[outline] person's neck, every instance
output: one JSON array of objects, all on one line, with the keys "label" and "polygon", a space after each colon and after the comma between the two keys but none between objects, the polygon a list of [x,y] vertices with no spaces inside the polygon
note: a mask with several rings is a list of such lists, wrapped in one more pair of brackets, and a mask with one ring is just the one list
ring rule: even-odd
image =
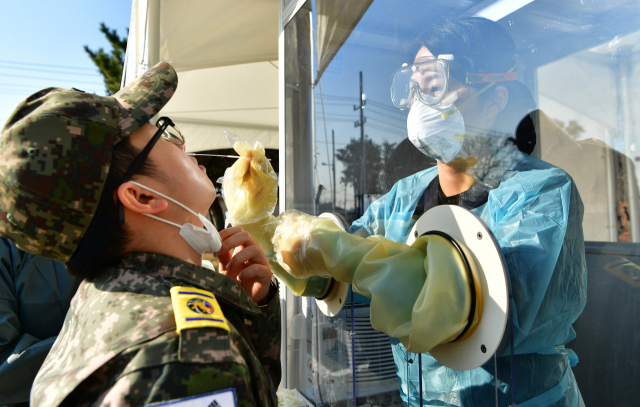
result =
[{"label": "person's neck", "polygon": [[146,218],[140,219],[142,223],[129,226],[128,234],[133,237],[127,247],[126,252],[132,252],[155,253],[172,257],[200,266],[202,265],[202,256],[195,251],[184,239],[179,233],[180,230],[174,226],[166,224],[156,220]]},{"label": "person's neck", "polygon": [[456,195],[466,191],[475,183],[475,178],[467,173],[461,168],[457,168],[439,161],[437,161],[439,180],[441,190],[447,197]]}]

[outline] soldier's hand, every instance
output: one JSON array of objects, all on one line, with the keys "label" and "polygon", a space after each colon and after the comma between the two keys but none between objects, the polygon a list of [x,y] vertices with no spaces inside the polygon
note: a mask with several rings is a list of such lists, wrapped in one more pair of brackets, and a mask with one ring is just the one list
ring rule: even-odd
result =
[{"label": "soldier's hand", "polygon": [[262,249],[251,235],[240,227],[232,227],[220,231],[220,236],[222,240],[222,245],[220,251],[216,252],[220,263],[219,269],[220,273],[225,275],[239,282],[239,283],[254,302],[259,303],[267,296],[272,278],[272,273],[267,259]]}]

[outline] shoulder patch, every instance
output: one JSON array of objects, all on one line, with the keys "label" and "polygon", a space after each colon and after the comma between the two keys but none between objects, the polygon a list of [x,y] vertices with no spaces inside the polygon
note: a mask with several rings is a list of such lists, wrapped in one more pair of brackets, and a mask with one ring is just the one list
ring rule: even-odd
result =
[{"label": "shoulder patch", "polygon": [[190,397],[152,404],[146,407],[158,407],[162,406],[179,407],[236,407],[235,389],[231,388],[226,390]]},{"label": "shoulder patch", "polygon": [[183,330],[197,328],[220,328],[229,332],[230,328],[226,319],[223,314],[213,293],[208,291],[191,287],[187,287],[175,286],[170,289],[171,297],[176,321],[177,331],[179,333]]}]

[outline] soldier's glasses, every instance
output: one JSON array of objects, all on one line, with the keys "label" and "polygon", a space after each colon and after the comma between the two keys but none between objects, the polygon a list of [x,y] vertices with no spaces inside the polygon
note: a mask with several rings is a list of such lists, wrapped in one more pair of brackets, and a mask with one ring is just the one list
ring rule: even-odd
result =
[{"label": "soldier's glasses", "polygon": [[[131,166],[123,178],[122,183],[128,182],[131,178],[142,166],[146,160],[151,150],[160,138],[161,137],[179,146],[185,144],[185,138],[177,128],[171,119],[167,117],[161,117],[156,123],[158,129],[154,135],[142,151],[134,160]],[[118,198],[118,220],[120,226],[124,224],[124,214],[123,205]]]}]

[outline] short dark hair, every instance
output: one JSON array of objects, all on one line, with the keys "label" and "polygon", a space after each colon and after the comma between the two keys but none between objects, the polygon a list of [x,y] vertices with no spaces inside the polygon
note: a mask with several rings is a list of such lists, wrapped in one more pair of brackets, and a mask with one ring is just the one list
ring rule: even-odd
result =
[{"label": "short dark hair", "polygon": [[[497,23],[482,17],[466,17],[458,18],[445,16],[428,24],[404,48],[408,58],[413,58],[422,46],[426,47],[436,57],[442,54],[453,54],[455,63],[452,67],[450,74],[462,83],[466,83],[466,73],[499,73],[506,72],[514,67],[517,55],[513,40],[506,30]],[[473,84],[482,87],[486,84]]]},{"label": "short dark hair", "polygon": [[[443,54],[453,54],[455,59],[451,67],[450,75],[465,85],[467,73],[505,73],[515,67],[517,57],[515,44],[509,33],[496,22],[480,17],[455,17],[445,16],[430,23],[404,47],[405,58],[412,60],[423,45],[436,57]],[[495,84],[505,87],[509,93],[508,105],[497,115],[493,128],[489,131],[505,135],[523,152],[529,154],[533,151],[536,140],[535,133],[516,130],[523,117],[536,108],[536,104],[528,88],[519,81],[506,81]],[[480,89],[486,86],[486,82],[466,85]]]},{"label": "short dark hair", "polygon": [[[92,221],[73,255],[65,265],[69,273],[76,277],[90,280],[103,274],[106,268],[115,264],[125,253],[124,251],[130,241],[125,225],[119,226],[117,211],[117,204],[113,194],[121,184],[127,171],[136,157],[140,152],[131,143],[128,137],[112,148],[112,157],[109,171],[100,200]],[[148,158],[132,178],[143,175],[152,177],[157,173],[156,168]]]}]

